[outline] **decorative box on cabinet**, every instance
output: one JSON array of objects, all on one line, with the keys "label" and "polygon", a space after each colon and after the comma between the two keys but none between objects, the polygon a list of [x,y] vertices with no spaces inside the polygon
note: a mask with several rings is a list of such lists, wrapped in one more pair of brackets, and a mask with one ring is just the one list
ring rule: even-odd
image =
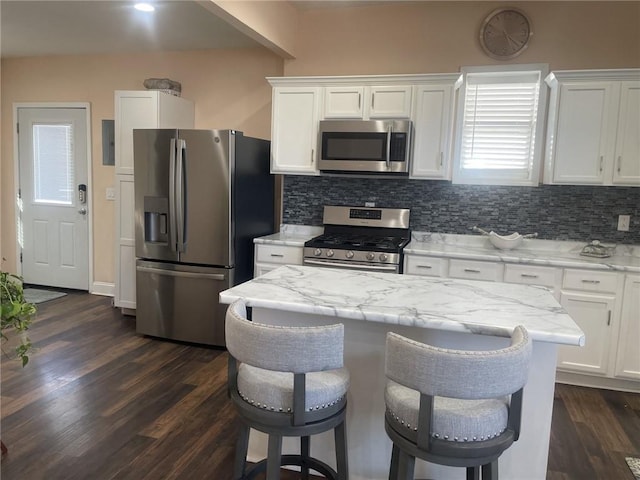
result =
[{"label": "decorative box on cabinet", "polygon": [[257,277],[280,266],[288,264],[291,265],[302,265],[303,261],[303,247],[277,245],[259,244],[255,244],[254,277]]},{"label": "decorative box on cabinet", "polygon": [[115,130],[114,134],[115,144],[116,196],[115,208],[116,212],[115,227],[116,232],[114,305],[131,311],[136,308],[135,269],[134,200],[133,187],[134,183],[133,128],[194,128],[194,104],[189,100],[159,91],[147,90],[145,91],[115,91]]},{"label": "decorative box on cabinet", "polygon": [[318,175],[316,151],[321,92],[321,88],[312,85],[294,86],[282,84],[282,79],[268,78],[273,87],[272,98],[271,173],[313,175]]},{"label": "decorative box on cabinet", "polygon": [[640,69],[602,70],[562,71],[551,73],[546,80],[551,89],[547,134],[544,182],[554,184],[628,185],[640,185],[640,144],[637,140],[640,129]]},{"label": "decorative box on cabinet", "polygon": [[617,273],[574,269],[565,269],[560,300],[560,304],[564,307],[578,325],[585,333],[585,344],[582,348],[559,347],[558,354],[558,368],[565,370],[583,373],[595,374],[604,376],[610,373],[610,363],[615,347],[618,327],[617,308],[617,293],[620,288],[621,275]]}]

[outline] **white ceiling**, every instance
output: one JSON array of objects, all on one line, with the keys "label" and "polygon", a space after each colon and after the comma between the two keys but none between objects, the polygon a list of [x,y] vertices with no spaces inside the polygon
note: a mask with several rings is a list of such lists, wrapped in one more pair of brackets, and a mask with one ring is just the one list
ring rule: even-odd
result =
[{"label": "white ceiling", "polygon": [[152,0],[157,10],[150,15],[133,9],[134,0],[49,0],[41,1],[19,0],[0,0],[0,50],[2,57],[137,52],[160,50],[194,50],[199,49],[256,47],[258,43],[249,38],[194,1],[188,0]]}]

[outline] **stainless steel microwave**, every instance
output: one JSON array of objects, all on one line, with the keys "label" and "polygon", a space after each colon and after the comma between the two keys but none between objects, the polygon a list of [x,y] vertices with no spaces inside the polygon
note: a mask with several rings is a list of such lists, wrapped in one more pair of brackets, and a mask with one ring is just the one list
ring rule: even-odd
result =
[{"label": "stainless steel microwave", "polygon": [[371,173],[376,174],[409,175],[410,145],[412,124],[410,120],[324,120],[319,122],[319,151],[320,155],[318,165],[321,172]]}]

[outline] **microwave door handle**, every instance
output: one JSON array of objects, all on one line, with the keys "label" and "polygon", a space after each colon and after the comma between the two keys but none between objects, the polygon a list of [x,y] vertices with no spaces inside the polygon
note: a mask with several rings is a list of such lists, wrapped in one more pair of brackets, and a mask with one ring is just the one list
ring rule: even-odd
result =
[{"label": "microwave door handle", "polygon": [[169,169],[169,218],[170,222],[169,226],[170,240],[170,247],[172,251],[176,251],[177,239],[176,210],[176,197],[175,193],[176,183],[176,139],[172,138],[170,142]]},{"label": "microwave door handle", "polygon": [[387,170],[390,170],[390,159],[391,141],[392,129],[392,125],[389,125],[387,129],[387,133],[386,154],[386,164]]}]

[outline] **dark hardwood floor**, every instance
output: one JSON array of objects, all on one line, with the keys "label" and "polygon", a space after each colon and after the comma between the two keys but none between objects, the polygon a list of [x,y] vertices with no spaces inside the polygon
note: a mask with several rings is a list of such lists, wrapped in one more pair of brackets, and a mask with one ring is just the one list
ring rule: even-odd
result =
[{"label": "dark hardwood floor", "polygon": [[[2,480],[107,479],[230,479],[237,421],[226,393],[226,353],[221,349],[198,347],[136,336],[134,321],[111,306],[111,298],[70,291],[66,297],[41,304],[29,335],[38,349],[25,369],[16,362],[2,357],[1,410],[1,438],[8,450],[0,465]],[[558,385],[556,391],[548,475],[549,480],[617,479],[634,480],[624,461],[624,456],[640,456],[640,395]],[[284,478],[297,478],[293,473]]]}]

